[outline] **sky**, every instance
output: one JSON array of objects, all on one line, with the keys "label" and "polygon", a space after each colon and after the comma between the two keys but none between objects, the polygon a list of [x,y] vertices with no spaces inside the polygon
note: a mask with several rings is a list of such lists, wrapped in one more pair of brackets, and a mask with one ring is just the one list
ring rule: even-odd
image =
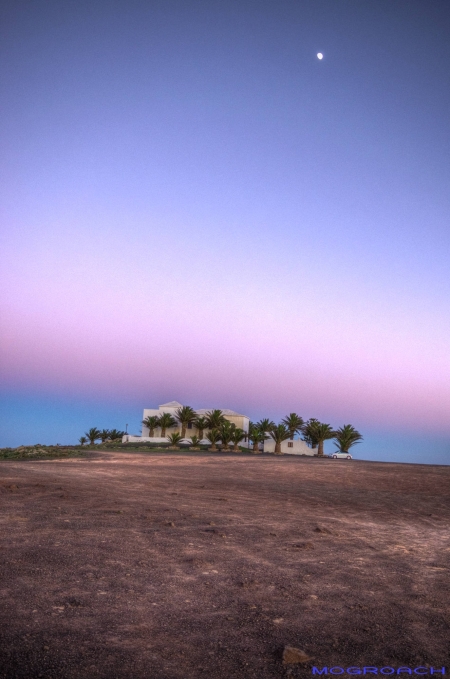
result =
[{"label": "sky", "polygon": [[174,399],[195,408],[231,408],[252,418],[280,419],[292,411],[338,426],[352,423],[365,438],[353,451],[361,459],[450,464],[450,161],[450,6],[447,0],[89,0],[4,0],[0,9],[0,88],[3,104],[0,122],[1,334],[1,446],[75,442],[90,427],[126,429],[139,435],[143,410]]}]

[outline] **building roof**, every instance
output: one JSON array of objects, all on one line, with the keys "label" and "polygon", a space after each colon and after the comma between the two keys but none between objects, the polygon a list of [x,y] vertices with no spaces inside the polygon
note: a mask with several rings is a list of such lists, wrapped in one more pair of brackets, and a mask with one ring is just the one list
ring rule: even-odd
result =
[{"label": "building roof", "polygon": [[[248,417],[246,416],[238,413],[229,409],[220,409],[223,414],[223,415],[227,416],[244,417]],[[211,408],[209,409],[198,409],[197,408],[196,413],[203,415],[204,415],[214,409]]]},{"label": "building roof", "polygon": [[[167,408],[174,409],[182,408],[183,406],[182,404],[176,401],[173,401],[166,403],[159,406],[159,409]],[[223,415],[231,417],[248,417],[238,413],[232,410],[228,409],[221,409]],[[199,415],[204,415],[209,412],[213,410],[213,408],[206,409],[196,409],[195,412]]]}]

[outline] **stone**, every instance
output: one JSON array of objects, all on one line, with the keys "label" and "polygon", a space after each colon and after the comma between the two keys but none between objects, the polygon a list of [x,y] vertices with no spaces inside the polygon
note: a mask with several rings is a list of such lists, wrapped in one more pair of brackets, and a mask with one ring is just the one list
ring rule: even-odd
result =
[{"label": "stone", "polygon": [[298,664],[305,663],[312,659],[304,651],[294,647],[286,646],[283,652],[283,656],[282,660],[284,665],[289,664]]}]

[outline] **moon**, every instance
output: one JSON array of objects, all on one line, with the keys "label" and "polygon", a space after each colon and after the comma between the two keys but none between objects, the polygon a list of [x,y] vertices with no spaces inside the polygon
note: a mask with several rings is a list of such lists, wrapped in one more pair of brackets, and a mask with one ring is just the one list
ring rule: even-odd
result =
[{"label": "moon", "polygon": [[323,58],[323,54],[320,52],[318,53],[317,54],[317,58],[320,60],[324,59]]}]

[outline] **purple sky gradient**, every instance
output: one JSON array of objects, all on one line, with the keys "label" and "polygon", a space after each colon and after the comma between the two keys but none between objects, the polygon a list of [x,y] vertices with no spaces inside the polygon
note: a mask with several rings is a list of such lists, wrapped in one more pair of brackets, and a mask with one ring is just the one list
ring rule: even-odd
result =
[{"label": "purple sky gradient", "polygon": [[[383,0],[373,3],[345,0],[260,1],[20,2],[2,3],[1,89],[6,106],[1,120],[2,370],[3,429],[0,446],[32,442],[37,423],[26,419],[31,408],[42,413],[41,442],[67,437],[73,442],[90,426],[122,427],[133,411],[138,428],[142,409],[174,399],[199,407],[229,407],[257,417],[281,417],[293,411],[338,425],[350,422],[371,436],[354,451],[378,459],[421,460],[411,441],[436,440],[439,453],[424,452],[423,461],[450,462],[450,285],[449,268],[450,162],[450,7],[446,1]],[[74,416],[81,430],[73,434]]]}]

